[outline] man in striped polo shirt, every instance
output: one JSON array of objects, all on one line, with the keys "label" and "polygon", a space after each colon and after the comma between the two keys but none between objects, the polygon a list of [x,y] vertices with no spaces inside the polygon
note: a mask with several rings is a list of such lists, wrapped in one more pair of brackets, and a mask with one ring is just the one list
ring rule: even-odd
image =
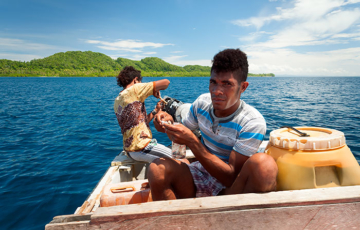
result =
[{"label": "man in striped polo shirt", "polygon": [[[256,153],[258,148],[262,141],[266,132],[266,123],[263,117],[257,110],[240,99],[241,94],[245,91],[249,84],[246,80],[248,72],[248,64],[246,54],[238,49],[228,49],[218,53],[214,57],[209,85],[209,93],[203,94],[193,103],[187,116],[182,119],[182,125],[170,125],[161,121],[173,121],[172,117],[163,111],[157,114],[154,121],[155,126],[158,131],[165,132],[172,141],[181,144],[186,144],[192,151],[198,161],[189,164],[171,159],[158,159],[150,164],[148,174],[153,200],[159,200],[211,196],[242,193],[272,191],[276,189],[277,166],[273,158],[263,153]],[[191,130],[200,129],[202,136],[200,141]]]}]

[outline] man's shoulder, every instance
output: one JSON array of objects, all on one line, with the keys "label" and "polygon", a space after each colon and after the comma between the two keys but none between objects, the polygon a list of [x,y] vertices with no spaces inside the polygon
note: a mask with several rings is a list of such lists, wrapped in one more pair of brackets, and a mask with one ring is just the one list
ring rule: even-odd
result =
[{"label": "man's shoulder", "polygon": [[130,87],[123,90],[119,95],[127,100],[134,101],[141,100],[146,94],[146,97],[153,93],[153,88],[154,82],[149,82],[145,83],[139,83],[135,84]]},{"label": "man's shoulder", "polygon": [[148,86],[152,86],[156,83],[152,82],[148,82],[144,83],[142,82],[140,83],[135,84],[131,87],[137,88],[140,88]]},{"label": "man's shoulder", "polygon": [[206,105],[211,104],[211,98],[210,93],[206,93],[202,94],[196,99],[194,103],[197,103],[199,105]]},{"label": "man's shoulder", "polygon": [[211,106],[212,108],[212,103],[210,93],[205,93],[201,95],[193,102],[192,106],[195,111],[201,110],[208,111],[209,113]]},{"label": "man's shoulder", "polygon": [[209,101],[210,100],[211,102],[211,98],[210,93],[203,93],[205,94],[201,94],[197,99],[198,100],[204,100]]},{"label": "man's shoulder", "polygon": [[248,120],[252,120],[256,119],[265,120],[262,114],[254,107],[248,104],[244,101],[242,99],[243,108],[241,112],[241,115],[245,117]]},{"label": "man's shoulder", "polygon": [[118,101],[122,99],[124,94],[124,90],[125,91],[127,90],[125,89],[120,92],[118,92],[120,93],[116,96],[115,101]]},{"label": "man's shoulder", "polygon": [[130,88],[125,89],[120,92],[116,99],[117,100],[123,100],[125,96],[126,97],[129,93],[130,94],[134,89],[132,85]]}]

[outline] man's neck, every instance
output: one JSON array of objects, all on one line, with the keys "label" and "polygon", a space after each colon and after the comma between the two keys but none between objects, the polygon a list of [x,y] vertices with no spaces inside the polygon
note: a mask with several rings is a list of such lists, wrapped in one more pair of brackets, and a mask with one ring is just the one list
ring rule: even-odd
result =
[{"label": "man's neck", "polygon": [[134,85],[136,83],[134,81],[132,82],[125,87],[125,89],[127,89]]},{"label": "man's neck", "polygon": [[219,118],[230,116],[232,114],[239,108],[241,102],[240,98],[234,105],[227,109],[223,110],[215,110],[214,108],[214,115]]}]

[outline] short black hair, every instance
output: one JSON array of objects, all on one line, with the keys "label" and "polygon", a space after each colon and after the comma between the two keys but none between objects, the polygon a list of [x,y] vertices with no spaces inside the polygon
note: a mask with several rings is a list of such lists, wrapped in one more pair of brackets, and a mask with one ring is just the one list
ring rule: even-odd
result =
[{"label": "short black hair", "polygon": [[117,77],[117,85],[124,88],[129,84],[137,77],[140,82],[142,81],[141,72],[142,71],[137,70],[132,66],[127,66],[123,68]]},{"label": "short black hair", "polygon": [[246,54],[239,49],[226,49],[216,54],[213,59],[213,64],[211,68],[211,74],[214,70],[214,73],[219,73],[232,72],[239,82],[245,81],[247,80],[248,70],[248,62]]}]

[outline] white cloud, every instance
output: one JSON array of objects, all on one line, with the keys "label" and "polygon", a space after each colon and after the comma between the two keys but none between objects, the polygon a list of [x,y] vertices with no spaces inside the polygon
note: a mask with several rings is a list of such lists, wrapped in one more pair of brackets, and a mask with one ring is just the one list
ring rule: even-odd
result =
[{"label": "white cloud", "polygon": [[38,50],[57,49],[58,49],[58,47],[44,44],[36,43],[34,43],[19,39],[5,38],[0,38],[0,48],[1,50],[14,51],[21,51]]},{"label": "white cloud", "polygon": [[50,52],[52,54],[57,51],[62,50],[62,48],[60,47],[44,44],[31,42],[24,40],[20,39],[8,38],[0,38],[0,49],[3,53],[0,53],[0,59],[5,59],[19,61],[29,61],[35,59],[43,58],[45,54]]},{"label": "white cloud", "polygon": [[212,65],[211,60],[181,60],[182,58],[187,57],[187,55],[184,55],[180,56],[172,56],[163,58],[163,60],[171,64],[179,66],[192,65],[210,66]]},{"label": "white cloud", "polygon": [[183,58],[188,56],[189,55],[176,56],[172,55],[174,56],[167,57],[163,60],[165,60],[165,59],[169,61],[176,61]]},{"label": "white cloud", "polygon": [[245,50],[249,58],[249,72],[254,73],[274,73],[278,75],[316,76],[358,76],[360,72],[360,53],[360,47],[354,47],[356,48],[340,49],[331,51],[317,52],[298,53],[289,49],[270,49],[266,50],[262,49],[257,50],[253,49]]},{"label": "white cloud", "polygon": [[250,35],[244,36],[239,38],[240,41],[248,42],[252,42],[252,41],[256,40],[264,35],[267,35],[272,34],[272,33],[264,31],[257,31],[255,32],[248,34]]},{"label": "white cloud", "polygon": [[171,51],[173,52],[169,52],[172,53],[182,53],[184,51]]},{"label": "white cloud", "polygon": [[309,21],[301,23],[297,23],[290,26],[279,31],[270,37],[268,41],[256,44],[256,46],[271,47],[276,48],[274,47],[282,48],[280,47],[299,46],[309,45],[332,44],[341,43],[341,40],[336,40],[334,35],[346,30],[352,26],[355,22],[359,21],[360,17],[360,9],[355,9],[353,10],[344,11],[329,15],[315,21]]},{"label": "white cloud", "polygon": [[[295,0],[292,7],[283,8],[279,7],[274,14],[233,21],[232,23],[239,26],[253,26],[255,31],[239,38],[239,41],[243,42],[242,48],[249,55],[250,73],[260,73],[271,72],[277,75],[320,76],[358,76],[360,73],[359,57],[360,49],[357,43],[351,43],[360,40],[360,32],[358,27],[360,20],[360,9],[350,5],[360,2],[360,0],[344,1],[346,0]],[[300,48],[305,45],[308,51],[311,46],[323,51],[314,52],[305,52]],[[344,49],[340,44],[347,44],[348,49]]]},{"label": "white cloud", "polygon": [[111,58],[116,60],[118,57],[131,59],[134,60],[140,60],[144,58],[149,57],[149,55],[152,55],[158,53],[156,52],[145,52],[141,54],[136,54],[132,55],[126,54],[108,55],[108,56],[112,57]]},{"label": "white cloud", "polygon": [[333,35],[332,38],[351,38],[357,40],[360,38],[360,32],[356,32],[352,33],[341,33]]},{"label": "white cloud", "polygon": [[353,4],[359,2],[358,0],[349,1],[339,0],[295,0],[293,8],[287,8],[277,7],[277,14],[275,14],[268,16],[252,17],[248,19],[241,19],[232,21],[233,24],[240,26],[254,26],[258,29],[262,27],[263,25],[272,21],[296,20],[305,21],[314,21],[322,17],[336,8],[350,4]]},{"label": "white cloud", "polygon": [[6,59],[16,61],[30,61],[34,59],[39,59],[44,57],[36,55],[28,54],[23,54],[7,53],[0,53],[0,59]]},{"label": "white cloud", "polygon": [[347,4],[351,4],[360,3],[360,0],[349,0],[345,3]]},{"label": "white cloud", "polygon": [[140,60],[149,56],[145,55],[136,55],[138,54],[130,56],[129,55],[129,59],[136,60]]},{"label": "white cloud", "polygon": [[130,39],[126,40],[118,40],[114,42],[110,42],[97,40],[87,40],[84,42],[91,44],[95,44],[99,45],[97,47],[102,49],[109,50],[119,50],[129,52],[142,52],[141,49],[150,47],[151,48],[160,48],[165,46],[174,45],[172,44],[155,43],[151,42],[143,42],[139,40],[133,40]]},{"label": "white cloud", "polygon": [[139,53],[143,52],[141,50],[133,49],[125,48],[121,48],[110,46],[96,46],[101,49],[114,51],[119,50],[126,52]]},{"label": "white cloud", "polygon": [[142,54],[150,55],[157,54],[157,52],[145,52]]}]

